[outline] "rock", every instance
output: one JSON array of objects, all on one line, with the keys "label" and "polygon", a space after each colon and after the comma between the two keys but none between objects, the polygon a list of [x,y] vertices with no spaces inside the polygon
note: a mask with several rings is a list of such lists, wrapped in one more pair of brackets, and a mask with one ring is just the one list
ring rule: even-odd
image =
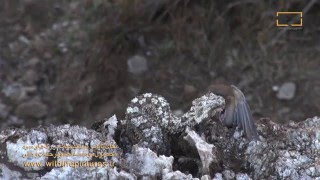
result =
[{"label": "rock", "polygon": [[29,59],[27,63],[27,66],[32,67],[34,67],[40,63],[40,59],[36,57],[32,57],[34,58]]},{"label": "rock", "polygon": [[55,168],[40,178],[43,179],[87,179],[112,180],[117,180],[115,179],[124,180],[135,180],[138,178],[134,175],[128,173],[122,170],[118,171],[116,167],[112,169],[107,168],[103,167],[88,167],[90,168],[83,167],[73,168],[67,167],[63,167],[61,168]]},{"label": "rock", "polygon": [[218,74],[214,71],[211,71],[210,70],[209,75],[211,78],[215,78],[217,75]]},{"label": "rock", "polygon": [[191,174],[185,175],[187,174],[183,173],[180,171],[169,172],[166,168],[164,171],[163,169],[163,174],[162,179],[165,180],[181,180],[179,179],[188,180],[200,180],[197,178],[193,178]]},{"label": "rock", "polygon": [[209,175],[205,175],[201,177],[201,180],[211,180],[211,177]]},{"label": "rock", "polygon": [[18,40],[29,46],[30,44],[30,40],[26,37],[22,35],[20,35],[18,39],[20,39]]},{"label": "rock", "polygon": [[3,104],[0,100],[0,119],[4,119],[8,116],[9,112],[11,109],[10,107],[5,104]]},{"label": "rock", "polygon": [[229,170],[226,170],[222,172],[223,176],[226,180],[231,180],[235,178],[235,173],[233,171]]},{"label": "rock", "polygon": [[62,42],[58,44],[58,49],[59,47],[60,52],[65,53],[69,52],[68,51],[68,50],[67,46],[65,42]]},{"label": "rock", "polygon": [[162,171],[166,169],[167,169],[167,173],[172,171],[172,166],[174,158],[172,156],[168,157],[161,155],[159,156],[148,148],[141,148],[137,146],[133,146],[133,151],[131,154],[127,154],[126,163],[127,168],[129,169],[131,173],[137,174],[139,176],[145,176],[150,178],[152,177],[156,177],[160,175],[162,175]]},{"label": "rock", "polygon": [[175,110],[174,109],[173,113],[175,116],[180,117],[184,114],[183,110],[179,109]]},{"label": "rock", "polygon": [[238,173],[236,176],[236,180],[251,180],[251,179],[247,174],[243,173]]},{"label": "rock", "polygon": [[[27,171],[36,170],[40,170],[44,168],[45,167],[45,163],[48,159],[48,156],[31,156],[38,153],[45,154],[49,153],[51,151],[48,147],[36,149],[30,148],[32,149],[26,148],[25,149],[26,146],[33,147],[31,146],[41,145],[41,146],[47,143],[47,135],[44,133],[40,131],[31,131],[27,136],[23,138],[19,138],[16,142],[7,141],[6,144],[7,155],[9,162],[11,162]],[[31,163],[40,162],[41,166],[29,166],[25,165],[26,162]]]},{"label": "rock", "polygon": [[212,179],[215,180],[223,180],[222,174],[220,173],[216,173],[214,178]]},{"label": "rock", "polygon": [[46,49],[48,46],[47,42],[41,37],[39,36],[35,36],[34,40],[32,41],[32,45],[36,50],[37,51],[42,54]]},{"label": "rock", "polygon": [[5,85],[2,91],[6,97],[7,97],[15,104],[19,103],[24,100],[25,100],[27,96],[27,91],[26,93],[25,87],[18,83],[12,83],[14,84],[10,84],[6,86]]},{"label": "rock", "polygon": [[37,72],[31,69],[29,70],[28,70],[24,73],[23,77],[23,81],[25,81],[28,85],[32,85],[36,83],[39,79],[40,78]]},{"label": "rock", "polygon": [[21,52],[22,52],[24,48],[22,44],[23,43],[20,43],[16,41],[11,43],[10,42],[9,47],[11,52],[17,54],[21,54]]},{"label": "rock", "polygon": [[23,118],[41,118],[47,115],[48,111],[48,109],[46,105],[40,101],[35,99],[19,104],[15,111],[18,117]]},{"label": "rock", "polygon": [[[0,133],[0,161],[4,166],[0,164],[1,172],[0,177],[13,177],[20,176],[19,173],[28,174],[32,173],[43,179],[79,179],[84,177],[91,179],[186,179],[194,180],[200,179],[235,179],[239,180],[260,179],[320,179],[320,118],[316,117],[300,122],[291,122],[287,124],[278,124],[266,118],[259,119],[256,123],[260,137],[259,141],[249,141],[245,138],[234,133],[235,128],[227,128],[219,121],[212,118],[213,113],[224,104],[224,100],[212,93],[208,93],[193,101],[190,110],[180,117],[176,117],[171,111],[169,104],[162,96],[147,93],[132,99],[128,106],[126,116],[118,128],[116,116],[107,119],[97,124],[97,131],[83,127],[66,125],[60,126],[39,127],[31,129],[18,128],[6,130]],[[65,152],[71,153],[68,157],[62,156],[55,158],[48,158],[44,156],[29,156],[27,161],[46,163],[51,159],[67,162],[91,162],[97,160],[94,156],[87,153],[117,153],[117,155],[109,157],[99,157],[97,162],[104,163],[106,167],[59,167],[45,168],[42,163],[39,167],[23,167],[23,155],[27,153],[34,153],[36,149],[32,148],[27,152],[24,146],[37,146],[46,143],[56,151],[49,151],[47,147],[42,148],[43,153],[51,152],[55,155]],[[112,148],[96,149],[100,144],[113,144]],[[84,150],[79,151],[75,148],[67,149],[69,145],[77,145]],[[160,155],[158,148],[163,148],[169,155]],[[113,137],[126,140],[117,145]],[[74,153],[81,153],[86,155],[85,157],[75,156]],[[188,151],[182,151],[187,146],[195,148]],[[170,141],[158,141],[165,138],[171,138]],[[126,155],[121,154],[126,147]],[[10,167],[7,162],[11,162]],[[156,126],[156,130],[152,129]]]},{"label": "rock", "polygon": [[[210,144],[206,142],[194,131],[190,130],[190,128],[187,128],[186,130],[187,136],[184,137],[185,141],[186,140],[193,146],[197,149],[198,153],[202,163],[202,173],[205,174],[211,174],[210,170],[213,170],[209,168],[212,167],[218,167],[219,162],[218,159],[217,148],[212,144]],[[212,166],[211,165],[212,163],[216,164]]]},{"label": "rock", "polygon": [[148,69],[147,62],[146,58],[142,56],[138,55],[136,55],[128,59],[127,63],[128,67],[128,71],[133,74],[140,74],[144,72]]},{"label": "rock", "polygon": [[[83,127],[66,125],[59,126],[39,127],[31,130],[19,129],[8,129],[0,133],[0,161],[6,164],[0,164],[0,170],[2,170],[0,174],[0,179],[19,179],[20,173],[29,176],[31,170],[36,175],[42,179],[81,179],[85,177],[89,179],[137,179],[135,175],[130,174],[121,170],[119,171],[108,162],[112,161],[118,163],[118,158],[122,156],[121,151],[114,140],[106,138],[103,134],[97,132]],[[105,153],[110,151],[111,146],[115,147],[112,152],[117,152],[117,156],[103,158],[98,160],[94,159],[89,153],[97,155]],[[57,156],[56,162],[62,162],[67,163],[60,166],[52,165],[49,169],[44,169],[47,163],[53,163],[56,159],[50,159],[50,157]],[[77,150],[82,149],[87,150],[87,153],[81,152],[76,156],[69,156]],[[26,166],[26,163],[33,163],[39,163],[39,165],[33,166]],[[13,164],[25,170],[26,171],[18,172],[22,170],[16,168],[12,168]],[[12,162],[11,166],[6,166],[7,161]],[[63,152],[66,156],[60,156],[58,155]],[[92,160],[91,164],[87,164]],[[3,150],[7,151],[5,154]],[[100,162],[102,159],[104,163]],[[81,166],[79,162],[83,163]],[[5,162],[2,160],[7,159]]]},{"label": "rock", "polygon": [[0,179],[22,179],[22,174],[20,172],[9,169],[5,164],[0,163]]},{"label": "rock", "polygon": [[320,160],[314,157],[319,157],[320,153],[320,135],[319,131],[320,125],[320,118],[314,117],[299,123],[290,122],[290,124],[282,125],[274,123],[269,120],[258,124],[261,130],[268,133],[263,136],[269,138],[256,143],[250,143],[245,153],[247,157],[246,160],[254,170],[253,179],[263,179],[271,177],[273,179],[315,179],[320,177],[320,171],[312,171],[312,169],[319,169],[320,167],[319,162]]},{"label": "rock", "polygon": [[133,174],[131,174],[127,172],[122,170],[119,173],[116,167],[108,171],[109,173],[108,175],[110,180],[113,179],[129,180],[135,180],[138,178]]},{"label": "rock", "polygon": [[287,82],[283,84],[282,84],[278,91],[277,96],[278,99],[285,100],[290,100],[294,97],[296,89],[296,87],[295,83],[291,82]]},{"label": "rock", "polygon": [[25,90],[28,95],[35,95],[37,91],[37,86],[27,86],[29,87],[25,87]]},{"label": "rock", "polygon": [[114,115],[108,119],[105,119],[104,126],[106,128],[107,136],[112,137],[114,136],[116,127],[117,127],[117,123],[118,121],[116,115]]},{"label": "rock", "polygon": [[274,86],[273,84],[272,89],[274,92],[278,92],[279,90],[279,86],[275,85]]}]

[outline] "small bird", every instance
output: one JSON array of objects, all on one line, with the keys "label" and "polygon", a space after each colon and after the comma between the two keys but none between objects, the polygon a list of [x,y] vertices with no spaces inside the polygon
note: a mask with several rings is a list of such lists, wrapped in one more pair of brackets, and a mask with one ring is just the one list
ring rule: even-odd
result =
[{"label": "small bird", "polygon": [[212,85],[208,87],[208,91],[221,96],[225,99],[226,103],[225,108],[220,112],[219,119],[224,125],[228,127],[237,126],[245,131],[246,135],[249,140],[259,140],[259,138],[256,127],[254,123],[250,108],[246,101],[244,94],[242,93],[240,89],[233,85],[227,86],[229,85],[216,84],[218,85]]}]

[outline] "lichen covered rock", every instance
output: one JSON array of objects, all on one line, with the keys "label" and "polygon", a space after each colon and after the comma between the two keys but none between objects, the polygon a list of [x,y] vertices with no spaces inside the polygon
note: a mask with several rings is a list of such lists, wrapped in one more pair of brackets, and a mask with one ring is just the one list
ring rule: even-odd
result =
[{"label": "lichen covered rock", "polygon": [[[121,149],[117,148],[116,142],[110,137],[92,130],[77,126],[64,125],[60,126],[39,127],[31,130],[21,129],[11,129],[4,131],[0,134],[0,150],[2,167],[2,171],[9,172],[7,165],[14,165],[22,169],[20,173],[25,174],[29,171],[38,171],[38,177],[40,174],[41,170],[51,170],[51,174],[57,174],[57,177],[63,177],[63,171],[67,177],[74,175],[76,170],[79,173],[91,170],[79,170],[84,167],[90,168],[95,167],[110,169],[113,168],[114,164],[119,163],[118,159],[121,154]],[[17,176],[17,172],[11,171],[15,173],[2,174],[3,177],[13,177]],[[109,145],[112,148],[105,148]],[[50,175],[50,177],[54,177],[56,175]]]},{"label": "lichen covered rock", "polygon": [[254,170],[253,173],[253,177],[259,179],[272,176],[281,179],[311,179],[320,177],[320,149],[319,144],[320,118],[314,117],[298,123],[292,122],[286,125],[281,126],[270,121],[263,120],[259,125],[264,130],[265,139],[258,143],[248,147],[245,153],[246,154],[246,158]]},{"label": "lichen covered rock", "polygon": [[[38,156],[36,155],[43,154],[48,154],[51,150],[45,145],[48,141],[48,137],[47,136],[44,132],[36,130],[32,130],[26,135],[16,140],[16,142],[7,141],[6,144],[6,149],[8,160],[18,166],[26,170],[40,170],[44,168],[45,167],[45,163],[48,159],[48,156]],[[37,166],[29,166],[25,165],[26,162],[31,163],[38,162],[41,164]],[[38,145],[39,149],[37,147]]]},{"label": "lichen covered rock", "polygon": [[163,155],[157,156],[157,154],[149,149],[147,148],[143,148],[136,146],[134,146],[132,154],[127,154],[126,159],[127,168],[130,169],[130,172],[139,176],[144,177],[161,177],[162,173],[163,170],[167,169],[168,172],[172,172],[173,156],[167,157]]},{"label": "lichen covered rock", "polygon": [[[163,97],[147,93],[133,99],[128,106],[125,119],[119,123],[115,115],[96,125],[93,130],[78,126],[65,125],[34,128],[30,130],[23,129],[9,129],[0,133],[0,157],[1,179],[17,179],[26,178],[33,179],[37,177],[41,179],[74,179],[79,178],[102,179],[198,179],[204,180],[213,179],[315,179],[320,178],[320,117],[314,117],[298,123],[292,122],[282,125],[275,123],[271,120],[266,118],[259,119],[256,124],[261,141],[248,141],[239,128],[227,128],[218,120],[213,117],[224,107],[224,99],[211,93],[194,100],[189,111],[178,117],[171,112],[169,104]],[[74,166],[48,167],[43,164],[53,161],[67,161]],[[105,166],[97,167],[85,167],[75,166],[77,163],[90,162],[98,162]],[[81,154],[100,154],[101,156],[71,156],[65,157],[57,155],[60,153]],[[21,162],[26,161],[23,156],[27,154],[28,162],[41,162],[41,166],[26,166]],[[117,148],[107,148],[103,149],[95,148],[104,143],[113,144]],[[67,148],[76,145],[86,147],[79,150]],[[48,154],[48,156],[31,156],[36,153]],[[35,146],[42,147],[40,151],[35,149],[22,147],[33,147]],[[108,152],[116,156],[102,156]]]},{"label": "lichen covered rock", "polygon": [[132,99],[127,108],[126,113],[126,118],[121,122],[126,128],[126,132],[131,142],[140,146],[147,147],[157,152],[164,154],[168,153],[168,149],[170,149],[170,145],[168,141],[170,135],[180,133],[184,131],[186,127],[192,127],[195,125],[200,123],[205,120],[208,120],[215,115],[219,108],[223,107],[225,102],[223,98],[212,93],[209,93],[193,101],[190,110],[181,117],[176,117],[171,110],[168,102],[163,97],[149,93],[144,94]]}]

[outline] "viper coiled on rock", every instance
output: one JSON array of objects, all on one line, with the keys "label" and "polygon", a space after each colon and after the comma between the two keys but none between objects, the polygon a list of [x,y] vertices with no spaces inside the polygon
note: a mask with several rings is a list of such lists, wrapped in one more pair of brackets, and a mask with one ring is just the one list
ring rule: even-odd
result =
[{"label": "viper coiled on rock", "polygon": [[127,108],[125,120],[122,120],[122,124],[125,128],[126,133],[128,138],[131,142],[131,144],[137,144],[138,146],[147,147],[161,154],[167,152],[168,146],[170,146],[168,141],[169,137],[183,132],[187,126],[192,127],[206,120],[210,120],[216,113],[221,112],[225,104],[225,99],[212,93],[208,93],[192,101],[192,105],[189,111],[188,111],[180,117],[176,116],[171,110],[168,102],[161,96],[149,93],[145,93],[132,99]]}]

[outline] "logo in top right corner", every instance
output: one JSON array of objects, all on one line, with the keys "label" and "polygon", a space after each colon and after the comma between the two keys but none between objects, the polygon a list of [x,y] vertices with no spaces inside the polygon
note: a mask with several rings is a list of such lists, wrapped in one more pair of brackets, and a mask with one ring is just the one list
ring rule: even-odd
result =
[{"label": "logo in top right corner", "polygon": [[277,15],[276,22],[276,26],[279,27],[285,27],[298,28],[302,28],[303,24],[303,13],[301,12],[277,12],[276,17]]}]

